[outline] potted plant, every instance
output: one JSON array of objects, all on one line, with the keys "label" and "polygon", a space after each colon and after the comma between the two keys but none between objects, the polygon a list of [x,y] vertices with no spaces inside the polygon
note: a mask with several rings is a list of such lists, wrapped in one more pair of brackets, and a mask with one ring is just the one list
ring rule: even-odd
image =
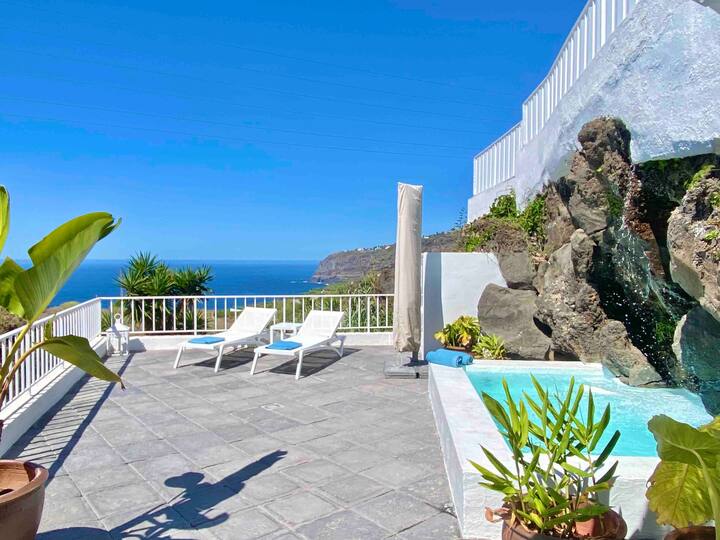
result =
[{"label": "potted plant", "polygon": [[473,346],[472,351],[478,358],[500,360],[506,358],[506,351],[504,341],[497,335],[482,333],[476,344]]},{"label": "potted plant", "polygon": [[[31,331],[33,324],[41,316],[57,293],[94,245],[117,227],[119,223],[108,213],[91,213],[74,219],[62,225],[28,250],[32,266],[25,270],[8,257],[0,266],[0,305],[26,321],[12,345],[0,362],[0,408],[8,395],[12,382],[23,364],[35,351],[43,350],[76,366],[93,376],[104,380],[122,383],[120,377],[106,367],[85,338],[70,335],[52,336],[52,325],[46,325],[44,334]],[[0,460],[0,535],[7,540],[31,540],[35,537],[40,521],[44,499],[44,484],[48,477],[47,471],[38,464],[13,460]],[[0,251],[4,245],[9,229],[9,197],[5,188],[0,185]],[[3,421],[0,417],[0,439],[2,435]]]},{"label": "potted plant", "polygon": [[[652,417],[647,426],[657,440],[657,450],[660,461],[650,479],[646,494],[650,509],[657,513],[657,523],[674,526],[676,530],[665,536],[666,540],[720,540],[720,444],[720,416],[707,425],[696,428],[663,415]],[[705,525],[714,520],[715,527]]]},{"label": "potted plant", "polygon": [[506,381],[502,380],[506,399],[506,407],[486,393],[481,395],[486,407],[498,426],[512,453],[512,463],[504,463],[483,446],[482,450],[493,470],[473,462],[483,479],[480,485],[503,494],[504,506],[499,509],[486,509],[487,519],[503,521],[503,540],[547,540],[561,538],[590,538],[623,539],[627,531],[625,523],[617,513],[599,502],[599,495],[611,488],[617,463],[602,471],[621,434],[616,430],[604,446],[599,446],[610,420],[610,406],[597,417],[592,392],[587,392],[584,415],[580,410],[586,392],[583,384],[576,387],[573,378],[564,396],[551,396],[533,376],[532,380],[538,399],[527,394],[518,402],[512,397]]},{"label": "potted plant", "polygon": [[453,350],[470,351],[481,335],[481,330],[479,322],[476,317],[468,316],[461,316],[453,322],[448,324],[441,330],[434,334],[435,339],[439,341],[445,348]]}]

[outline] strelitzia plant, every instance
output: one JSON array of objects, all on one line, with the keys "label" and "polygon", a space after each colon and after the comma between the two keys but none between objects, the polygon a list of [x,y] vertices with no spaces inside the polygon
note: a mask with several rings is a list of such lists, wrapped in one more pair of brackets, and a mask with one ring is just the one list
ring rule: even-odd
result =
[{"label": "strelitzia plant", "polygon": [[657,442],[657,450],[660,461],[649,481],[649,486],[646,494],[650,509],[657,513],[657,523],[669,525],[679,529],[700,525],[714,521],[716,540],[720,539],[720,416],[710,423],[699,428],[677,421],[665,415],[657,415],[648,422],[648,428],[653,434]]},{"label": "strelitzia plant", "polygon": [[[580,525],[592,524],[593,520],[608,513],[611,508],[600,503],[598,495],[611,489],[617,462],[600,474],[621,434],[617,430],[603,447],[598,446],[610,421],[610,405],[597,418],[592,391],[588,392],[584,414],[580,411],[585,393],[584,385],[576,386],[573,378],[564,396],[552,396],[533,376],[532,381],[539,399],[534,398],[525,392],[519,403],[512,397],[507,382],[503,379],[506,406],[484,392],[482,398],[488,411],[498,426],[512,453],[513,463],[506,465],[485,447],[481,449],[494,470],[471,461],[483,478],[480,485],[504,495],[504,508],[489,511],[488,518],[498,516],[510,526],[521,524],[526,530],[559,538],[578,538]],[[597,538],[624,538],[620,523],[605,526],[605,520],[600,520],[600,528],[607,528]],[[531,418],[533,413],[537,420]]]},{"label": "strelitzia plant", "polygon": [[[90,375],[103,380],[122,383],[121,378],[105,366],[86,338],[71,335],[57,336],[52,335],[52,325],[46,325],[43,337],[34,341],[30,339],[32,326],[41,316],[55,296],[95,244],[114,230],[120,224],[110,214],[98,212],[84,215],[71,220],[57,228],[28,250],[32,266],[25,270],[9,257],[0,266],[0,305],[26,321],[12,345],[0,362],[0,408],[9,394],[11,384],[23,364],[38,350],[43,350],[80,368]],[[4,246],[9,232],[10,214],[9,195],[4,186],[0,186],[0,252]],[[0,420],[0,438],[2,434],[2,420]]]}]

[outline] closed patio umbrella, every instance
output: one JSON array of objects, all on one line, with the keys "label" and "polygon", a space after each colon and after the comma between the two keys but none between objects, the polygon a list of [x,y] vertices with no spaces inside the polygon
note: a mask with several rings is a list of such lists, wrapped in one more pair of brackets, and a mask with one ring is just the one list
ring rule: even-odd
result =
[{"label": "closed patio umbrella", "polygon": [[417,360],[421,337],[421,270],[422,186],[398,183],[398,212],[395,263],[394,307],[393,326],[393,341],[397,352],[411,352],[413,360]]}]

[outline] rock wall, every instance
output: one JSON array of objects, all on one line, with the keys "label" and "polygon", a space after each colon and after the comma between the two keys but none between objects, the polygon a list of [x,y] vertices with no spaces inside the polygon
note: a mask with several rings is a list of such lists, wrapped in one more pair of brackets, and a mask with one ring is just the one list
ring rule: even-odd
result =
[{"label": "rock wall", "polygon": [[[631,133],[622,121],[612,118],[598,118],[585,124],[578,135],[579,149],[573,155],[569,173],[544,189],[545,217],[544,234],[527,242],[528,252],[519,254],[516,242],[503,251],[501,242],[489,241],[485,244],[495,250],[510,289],[485,291],[477,309],[482,327],[504,338],[517,358],[559,357],[603,364],[632,385],[680,384],[701,393],[710,412],[720,412],[720,362],[707,352],[720,348],[720,174],[720,156],[710,155],[634,166],[630,159]],[[476,231],[484,231],[483,222],[495,223],[498,218],[484,217],[466,227]],[[535,335],[535,349],[528,348],[525,336]],[[516,230],[518,224],[510,223],[508,229]]]}]

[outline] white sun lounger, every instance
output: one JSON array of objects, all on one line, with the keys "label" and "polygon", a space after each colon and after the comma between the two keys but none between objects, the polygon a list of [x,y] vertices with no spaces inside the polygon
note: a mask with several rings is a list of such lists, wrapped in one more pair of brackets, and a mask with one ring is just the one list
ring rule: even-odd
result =
[{"label": "white sun lounger", "polygon": [[[305,354],[319,350],[330,349],[336,352],[342,359],[344,348],[344,342],[345,336],[338,336],[336,332],[344,316],[344,312],[325,311],[313,310],[308,315],[296,335],[291,336],[286,340],[301,344],[298,348],[286,350],[271,348],[264,346],[256,348],[253,363],[251,369],[251,375],[253,375],[259,358],[265,355],[275,355],[297,357],[298,361],[295,378],[299,379],[301,373],[303,358]],[[333,343],[339,343],[339,346],[334,346]]]},{"label": "white sun lounger", "polygon": [[[245,307],[228,330],[219,333],[206,336],[195,336],[191,339],[180,344],[174,367],[178,368],[182,354],[187,349],[197,349],[213,351],[218,350],[214,371],[218,372],[222,357],[225,349],[247,347],[253,345],[262,345],[266,344],[261,340],[267,327],[271,322],[276,313],[276,309],[265,308]],[[215,343],[192,343],[195,339],[204,337],[219,338],[223,340]]]}]

